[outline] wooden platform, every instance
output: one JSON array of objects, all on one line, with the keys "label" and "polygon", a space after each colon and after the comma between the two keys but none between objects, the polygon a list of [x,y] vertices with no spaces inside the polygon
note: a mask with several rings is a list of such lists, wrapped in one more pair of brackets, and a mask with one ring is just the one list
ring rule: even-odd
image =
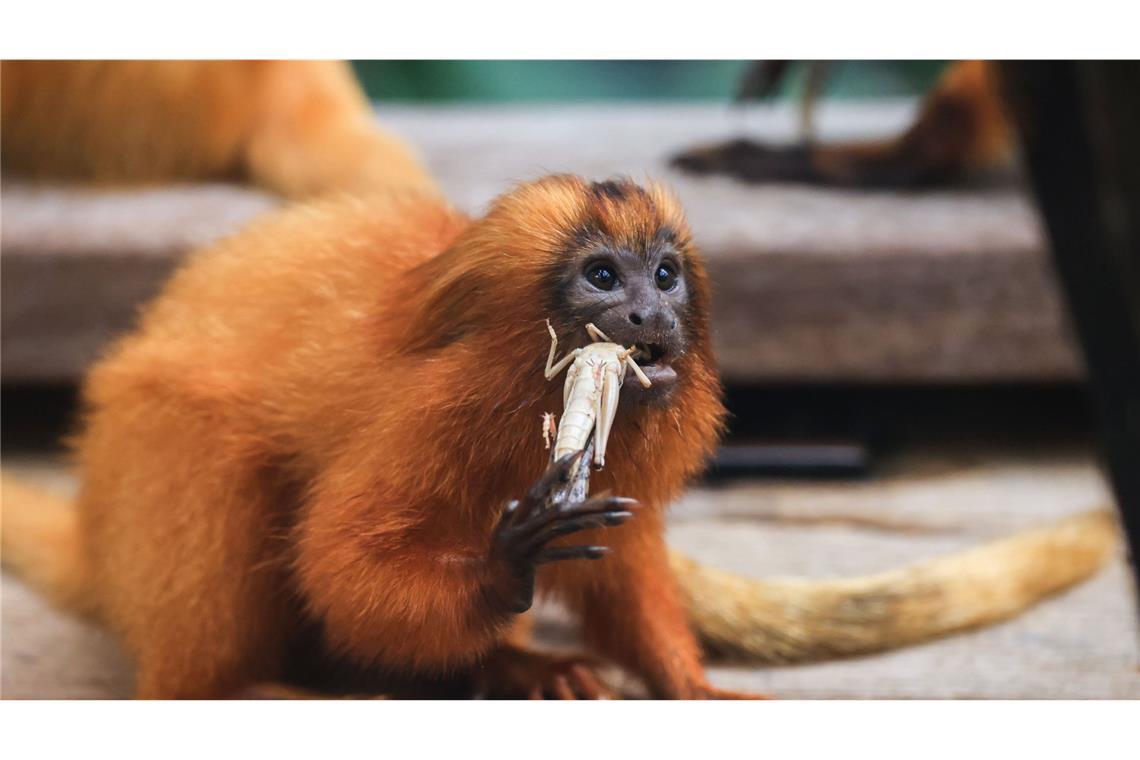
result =
[{"label": "wooden platform", "polygon": [[[577,172],[596,179],[621,174],[665,180],[678,191],[709,264],[715,287],[714,335],[723,373],[730,382],[790,381],[901,382],[1066,381],[1082,374],[1059,303],[1034,212],[1014,179],[942,191],[907,194],[820,190],[789,186],[744,187],[730,180],[692,178],[667,167],[667,157],[686,146],[744,133],[776,140],[792,135],[794,116],[791,111],[762,107],[740,111],[718,106],[619,106],[382,108],[382,121],[417,145],[451,199],[474,213],[514,183],[553,172]],[[5,176],[2,191],[2,367],[4,381],[73,381],[109,339],[130,324],[137,305],[151,295],[186,252],[233,230],[254,215],[275,206],[275,200],[247,189],[223,186],[182,186],[111,192],[34,187]],[[913,103],[827,105],[820,113],[822,138],[891,133],[907,121]]]},{"label": "wooden platform", "polygon": [[[873,572],[969,547],[1106,501],[1107,490],[1086,452],[1079,450],[1006,451],[974,449],[967,451],[916,452],[888,462],[882,474],[868,481],[823,483],[751,480],[722,488],[697,488],[684,497],[671,515],[670,541],[703,561],[753,577],[854,575]],[[712,665],[711,679],[725,687],[767,692],[785,698],[1140,698],[1140,628],[1130,572],[1121,556],[1091,581],[1049,600],[1008,623],[885,654],[809,665],[770,668]],[[113,637],[52,610],[14,578],[5,575],[2,585],[0,695],[6,698],[117,698],[131,695],[131,669]],[[74,486],[66,470],[55,461],[38,458],[4,461],[20,475],[68,493]],[[537,627],[540,643],[550,648],[574,647],[575,631],[560,609],[544,607]]]}]

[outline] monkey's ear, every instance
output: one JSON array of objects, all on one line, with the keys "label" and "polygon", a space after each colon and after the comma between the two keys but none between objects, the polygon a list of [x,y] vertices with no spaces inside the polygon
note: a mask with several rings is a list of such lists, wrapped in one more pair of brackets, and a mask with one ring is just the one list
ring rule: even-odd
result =
[{"label": "monkey's ear", "polygon": [[464,267],[454,247],[408,272],[411,289],[407,303],[412,304],[415,311],[400,348],[408,352],[430,351],[444,348],[458,341],[485,322],[489,284],[481,274]]}]

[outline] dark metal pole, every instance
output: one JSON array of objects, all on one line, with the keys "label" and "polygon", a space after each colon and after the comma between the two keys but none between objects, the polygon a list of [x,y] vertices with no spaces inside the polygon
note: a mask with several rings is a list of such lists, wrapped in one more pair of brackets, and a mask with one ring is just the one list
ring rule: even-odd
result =
[{"label": "dark metal pole", "polygon": [[1051,242],[1052,254],[1084,355],[1092,401],[1096,409],[1107,468],[1129,538],[1134,566],[1140,559],[1140,62],[1010,62],[1001,66],[1007,96],[1022,142],[1024,157]]}]

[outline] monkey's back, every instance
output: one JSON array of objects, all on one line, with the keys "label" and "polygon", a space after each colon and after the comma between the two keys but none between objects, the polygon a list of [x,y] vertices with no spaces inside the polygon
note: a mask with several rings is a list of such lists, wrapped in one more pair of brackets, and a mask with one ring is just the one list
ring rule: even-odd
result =
[{"label": "monkey's back", "polygon": [[[141,315],[140,323],[91,370],[83,388],[84,421],[74,443],[82,477],[79,507],[85,557],[101,612],[137,651],[177,651],[186,620],[154,621],[154,609],[211,607],[200,596],[210,592],[233,609],[279,605],[288,562],[288,533],[306,473],[322,466],[318,459],[352,433],[357,393],[377,380],[366,369],[385,363],[385,346],[394,341],[382,319],[402,272],[444,250],[468,219],[430,197],[383,195],[366,199],[340,198],[270,213],[240,233],[192,256]],[[277,608],[242,617],[270,621],[286,612]]]}]

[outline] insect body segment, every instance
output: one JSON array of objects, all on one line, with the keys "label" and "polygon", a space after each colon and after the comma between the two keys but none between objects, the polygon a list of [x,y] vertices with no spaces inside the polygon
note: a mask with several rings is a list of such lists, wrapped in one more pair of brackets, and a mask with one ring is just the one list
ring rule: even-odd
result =
[{"label": "insect body segment", "polygon": [[[636,349],[623,347],[613,342],[592,323],[586,326],[587,331],[595,342],[572,351],[555,363],[557,337],[548,320],[547,326],[552,341],[544,376],[550,381],[569,365],[564,386],[564,412],[556,434],[552,457],[556,460],[565,455],[584,449],[593,431],[595,441],[593,464],[598,469],[604,466],[606,446],[616,411],[626,368],[630,368],[644,387],[649,388],[651,383],[631,357]],[[544,422],[544,431],[549,429]]]}]

